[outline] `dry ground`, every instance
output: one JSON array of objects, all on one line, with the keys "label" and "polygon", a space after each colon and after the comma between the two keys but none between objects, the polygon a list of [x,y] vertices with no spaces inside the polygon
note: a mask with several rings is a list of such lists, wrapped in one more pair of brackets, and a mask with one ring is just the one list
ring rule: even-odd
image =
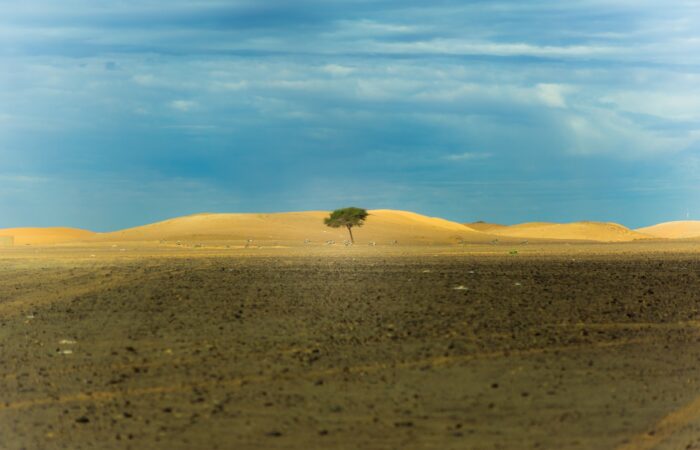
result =
[{"label": "dry ground", "polygon": [[504,247],[232,249],[110,248],[0,249],[0,449],[379,448],[480,449],[700,449],[700,259],[692,244],[614,245],[522,246],[516,255]]}]

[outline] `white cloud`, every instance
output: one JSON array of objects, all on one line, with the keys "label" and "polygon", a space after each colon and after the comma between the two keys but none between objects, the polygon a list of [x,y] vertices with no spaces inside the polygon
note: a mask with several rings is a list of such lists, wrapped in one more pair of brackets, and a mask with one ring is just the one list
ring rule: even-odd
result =
[{"label": "white cloud", "polygon": [[672,92],[624,91],[610,93],[601,98],[601,101],[615,105],[619,110],[635,113],[642,113],[674,120],[700,120],[700,91],[690,85],[682,86],[683,92]]},{"label": "white cloud", "polygon": [[23,175],[0,174],[0,182],[7,183],[27,184],[31,184],[44,183],[49,181],[49,178],[39,176]]},{"label": "white cloud", "polygon": [[569,152],[582,155],[603,154],[629,159],[649,157],[654,155],[678,153],[686,149],[699,138],[692,133],[680,133],[668,134],[654,130],[646,129],[633,121],[610,110],[599,108],[581,108],[579,112],[565,117],[563,123],[563,131],[568,133],[571,144]]},{"label": "white cloud", "polygon": [[476,152],[466,152],[458,154],[452,154],[445,156],[445,159],[452,161],[471,161],[488,159],[492,156],[490,153]]},{"label": "white cloud", "polygon": [[365,38],[369,36],[381,36],[412,33],[422,29],[416,25],[397,24],[385,22],[381,22],[363,19],[364,20],[341,20],[336,22],[336,29],[326,35],[330,36],[347,38],[352,37],[360,37]]},{"label": "white cloud", "polygon": [[548,106],[559,108],[566,108],[567,106],[564,94],[568,89],[566,86],[558,84],[541,83],[536,86],[537,97]]},{"label": "white cloud", "polygon": [[153,75],[149,74],[141,74],[139,75],[134,75],[132,78],[133,81],[138,84],[147,86],[152,85],[155,83],[155,78]]},{"label": "white cloud", "polygon": [[197,103],[193,101],[181,100],[174,100],[169,103],[170,107],[179,111],[186,112],[190,111],[196,107]]},{"label": "white cloud", "polygon": [[350,67],[334,64],[330,64],[323,67],[322,70],[327,73],[336,76],[344,76],[348,75],[356,70]]},{"label": "white cloud", "polygon": [[248,81],[244,80],[238,81],[221,81],[213,82],[212,86],[214,89],[230,91],[237,91],[244,90],[249,87]]},{"label": "white cloud", "polygon": [[456,39],[434,39],[427,41],[403,42],[374,42],[370,44],[370,51],[374,50],[392,53],[424,53],[447,54],[468,54],[502,56],[568,57],[574,57],[604,55],[611,55],[621,52],[620,48],[608,46],[591,46],[585,45],[563,46],[545,46],[522,43],[500,43],[484,41],[478,42]]}]

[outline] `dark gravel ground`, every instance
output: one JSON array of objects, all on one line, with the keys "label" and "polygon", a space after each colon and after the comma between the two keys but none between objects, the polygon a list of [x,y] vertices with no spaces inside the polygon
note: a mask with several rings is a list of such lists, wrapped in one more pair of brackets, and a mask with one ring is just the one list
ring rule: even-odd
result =
[{"label": "dark gravel ground", "polygon": [[700,260],[691,254],[506,256],[436,255],[419,251],[387,256],[363,253],[229,257],[176,255],[123,258],[55,256],[0,259],[0,449],[213,449],[248,448],[605,449],[700,449]]}]

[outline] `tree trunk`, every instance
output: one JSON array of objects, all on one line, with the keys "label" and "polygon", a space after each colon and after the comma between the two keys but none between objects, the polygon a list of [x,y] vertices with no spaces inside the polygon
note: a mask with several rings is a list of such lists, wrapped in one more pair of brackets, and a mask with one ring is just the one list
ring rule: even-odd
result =
[{"label": "tree trunk", "polygon": [[350,235],[351,243],[354,244],[354,239],[351,228],[353,227],[350,225],[346,225]]}]

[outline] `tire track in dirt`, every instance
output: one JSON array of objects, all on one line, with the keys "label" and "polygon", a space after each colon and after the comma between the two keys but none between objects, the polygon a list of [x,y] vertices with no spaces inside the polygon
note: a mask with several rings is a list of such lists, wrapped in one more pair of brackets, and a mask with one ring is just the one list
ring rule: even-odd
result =
[{"label": "tire track in dirt", "polygon": [[[579,329],[591,328],[589,329],[634,330],[652,331],[659,329],[682,329],[700,327],[700,322],[690,321],[685,322],[661,324],[655,323],[610,323],[566,324],[544,324],[540,327],[572,328]],[[103,367],[112,371],[125,370],[136,368],[155,368],[170,365],[185,365],[198,363],[201,358],[191,357],[183,357],[160,361],[140,362],[135,361],[111,364]],[[170,350],[180,352],[195,348],[207,348],[216,345],[210,342],[196,342],[179,346],[171,345],[167,348],[155,342],[148,349],[166,352]],[[47,369],[42,372],[54,375],[69,374],[93,367],[94,363],[87,363],[64,368]],[[277,349],[263,355],[264,357],[289,355],[295,352],[305,352],[305,348],[297,347]],[[510,335],[506,333],[493,333],[488,335],[476,336],[471,341],[486,340]],[[0,378],[7,379],[19,378],[20,374],[15,372],[0,374]],[[158,356],[153,354],[145,354],[149,357]],[[539,331],[540,328],[534,328],[530,331]],[[141,351],[144,347],[141,343],[139,347]]]},{"label": "tire track in dirt", "polygon": [[[109,278],[88,274],[72,275],[63,279],[52,280],[51,291],[47,292],[46,286],[42,286],[34,290],[0,303],[0,317],[7,318],[25,311],[29,308],[39,308],[71,299],[83,295],[97,293],[124,286],[129,287],[138,281],[139,274],[126,272],[122,273],[112,273],[109,268],[102,268],[103,274],[109,274]],[[70,285],[81,279],[79,284],[75,286]]]},{"label": "tire track in dirt", "polygon": [[114,282],[109,284],[102,284],[96,287],[94,284],[65,288],[61,289],[60,295],[40,293],[34,293],[15,299],[0,304],[0,316],[6,318],[15,315],[20,314],[30,308],[37,308],[67,300],[80,296],[101,291],[108,288],[114,288],[121,283]]},{"label": "tire track in dirt", "polygon": [[692,328],[696,328],[700,329],[700,321],[683,321],[681,322],[668,322],[664,323],[646,322],[633,322],[627,323],[623,322],[613,323],[587,323],[561,324],[548,325],[550,326],[562,328],[573,328],[586,329],[586,328],[602,330],[638,330],[655,329],[668,330]]},{"label": "tire track in dirt", "polygon": [[[334,376],[346,373],[355,374],[371,373],[389,369],[412,369],[427,366],[442,366],[471,361],[485,359],[521,357],[550,353],[619,347],[654,341],[653,337],[647,337],[588,344],[534,348],[525,350],[504,350],[464,355],[434,357],[411,361],[388,363],[377,363],[343,367],[337,367],[306,372],[300,375],[305,379],[323,376]],[[159,386],[111,391],[96,391],[88,393],[82,392],[60,396],[11,402],[0,404],[0,411],[27,409],[36,406],[81,402],[103,402],[126,397],[181,392],[201,388],[215,386],[240,387],[247,384],[264,382],[276,379],[286,379],[285,375],[280,373],[264,375],[254,375],[238,377],[221,380]]]},{"label": "tire track in dirt", "polygon": [[700,419],[700,395],[694,399],[694,400],[682,407],[669,413],[650,429],[640,434],[635,436],[630,440],[617,448],[616,450],[650,450],[658,446],[678,432],[682,431],[690,422]]}]

